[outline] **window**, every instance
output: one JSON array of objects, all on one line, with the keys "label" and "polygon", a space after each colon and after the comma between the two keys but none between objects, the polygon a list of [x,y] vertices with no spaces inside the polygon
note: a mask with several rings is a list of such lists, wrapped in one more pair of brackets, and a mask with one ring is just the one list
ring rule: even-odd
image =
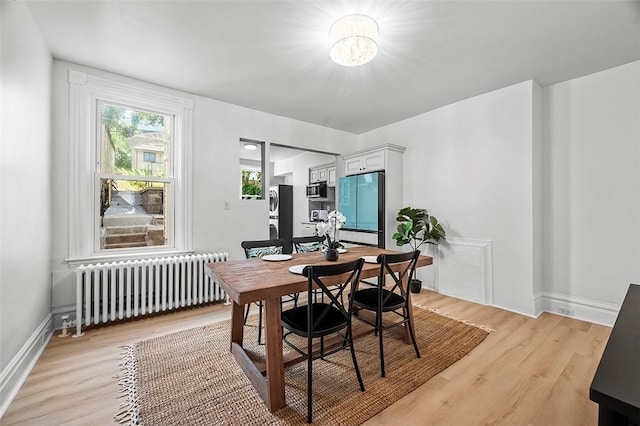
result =
[{"label": "window", "polygon": [[152,163],[156,163],[156,153],[148,152],[144,152],[143,155],[143,161],[146,162]]},{"label": "window", "polygon": [[[172,130],[173,117],[98,101],[98,111],[100,115],[99,150],[101,154],[96,175],[100,188],[100,217],[99,224],[100,250],[127,249],[141,247],[171,245],[171,235],[167,231],[171,229],[171,193],[172,171],[170,157],[173,137]],[[156,162],[156,157],[161,158],[162,162]]]},{"label": "window", "polygon": [[265,185],[264,178],[264,142],[255,141],[244,139],[240,139],[240,199],[264,199],[264,189]]},{"label": "window", "polygon": [[163,254],[189,251],[191,247],[191,176],[189,172],[191,159],[191,126],[192,102],[169,94],[129,85],[71,70],[69,74],[70,102],[69,250],[69,262],[79,262],[99,258],[132,258],[153,253]]}]

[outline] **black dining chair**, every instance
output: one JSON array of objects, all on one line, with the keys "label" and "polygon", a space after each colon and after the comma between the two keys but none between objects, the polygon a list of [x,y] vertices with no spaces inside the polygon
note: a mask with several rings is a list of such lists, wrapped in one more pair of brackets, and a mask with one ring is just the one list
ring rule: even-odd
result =
[{"label": "black dining chair", "polygon": [[[416,264],[421,251],[417,250],[413,252],[397,254],[381,254],[376,258],[380,266],[377,286],[364,289],[356,289],[353,295],[353,311],[356,318],[374,327],[379,337],[379,348],[381,376],[385,377],[384,351],[383,344],[383,330],[407,324],[417,357],[421,357],[416,340],[411,316],[409,284],[415,273]],[[372,322],[356,313],[360,310],[366,310],[375,312],[375,321]],[[396,319],[384,324],[383,316],[386,312]],[[404,263],[398,272],[393,271],[392,265]],[[387,274],[391,279],[390,288],[385,288]]]},{"label": "black dining chair", "polygon": [[[322,243],[326,240],[324,236],[312,235],[314,236],[297,237],[293,237],[292,240],[293,246],[296,252],[296,253],[300,253],[317,252],[321,251],[323,247]],[[314,292],[314,301],[317,301],[318,293],[322,292],[316,289]]]},{"label": "black dining chair", "polygon": [[[282,254],[285,246],[285,239],[272,239],[270,240],[256,240],[242,241],[240,246],[244,249],[246,258],[249,259],[272,254]],[[254,302],[258,307],[258,344],[262,345],[262,325],[263,301]],[[295,307],[297,305],[298,295],[294,294],[284,298],[280,298],[282,303],[293,302]],[[245,311],[244,324],[246,325],[250,310],[251,304],[248,304]]]},{"label": "black dining chair", "polygon": [[[365,390],[355,353],[351,323],[351,299],[346,307],[343,302],[342,293],[350,290],[351,284],[359,280],[364,260],[360,258],[353,261],[328,265],[311,265],[304,268],[302,273],[307,279],[307,304],[289,309],[282,312],[281,319],[282,326],[286,331],[283,335],[284,342],[293,349],[307,359],[307,422],[312,423],[312,370],[313,360],[320,359],[349,347],[361,392]],[[343,340],[339,346],[325,350],[324,337],[335,334]],[[324,279],[339,275],[344,275],[339,284],[331,284],[332,288],[339,287],[338,292],[328,289]],[[317,287],[326,295],[327,302],[311,302],[313,290]],[[288,338],[293,334],[299,336],[306,337],[306,345],[302,349]],[[319,351],[313,351],[313,339],[320,339]]]},{"label": "black dining chair", "polygon": [[315,236],[297,237],[293,237],[292,240],[293,245],[297,253],[302,253],[320,251],[322,248],[322,244],[326,238],[324,236],[320,236],[314,235]]}]

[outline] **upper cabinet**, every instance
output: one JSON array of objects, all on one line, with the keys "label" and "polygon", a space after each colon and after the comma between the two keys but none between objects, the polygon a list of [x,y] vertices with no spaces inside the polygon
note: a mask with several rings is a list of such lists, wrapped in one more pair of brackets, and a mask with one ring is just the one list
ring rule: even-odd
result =
[{"label": "upper cabinet", "polygon": [[335,187],[336,183],[336,165],[327,168],[327,185],[330,187]]},{"label": "upper cabinet", "polygon": [[378,150],[353,154],[346,156],[344,156],[345,174],[348,175],[377,171],[385,169],[385,164],[386,150],[382,149]]},{"label": "upper cabinet", "polygon": [[319,170],[317,169],[310,169],[309,172],[309,183],[315,183],[320,182],[319,175]]},{"label": "upper cabinet", "polygon": [[390,157],[391,153],[397,153],[402,154],[406,148],[400,146],[388,144],[382,146],[367,150],[357,152],[343,156],[345,175],[350,175],[385,170],[389,168]]},{"label": "upper cabinet", "polygon": [[326,165],[317,166],[309,169],[309,183],[326,182],[328,187],[335,187],[336,181],[336,168],[335,164],[324,164]]}]

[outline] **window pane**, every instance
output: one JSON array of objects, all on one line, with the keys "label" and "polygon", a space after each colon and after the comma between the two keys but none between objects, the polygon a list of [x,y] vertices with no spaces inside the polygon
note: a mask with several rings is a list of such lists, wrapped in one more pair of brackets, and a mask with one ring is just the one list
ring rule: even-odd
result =
[{"label": "window pane", "polygon": [[170,194],[170,185],[158,182],[148,182],[132,180],[123,180],[101,179],[100,214],[100,247],[104,250],[167,245],[169,241],[167,207]]},{"label": "window pane", "polygon": [[241,172],[242,176],[242,199],[260,199],[262,192],[262,174],[260,171],[243,169]]},{"label": "window pane", "polygon": [[263,199],[264,197],[264,155],[264,142],[252,141],[241,139],[240,142],[240,195],[241,199]]},{"label": "window pane", "polygon": [[100,103],[100,173],[113,174],[128,176],[143,176],[164,177],[171,176],[170,161],[172,134],[172,117],[104,103]]}]

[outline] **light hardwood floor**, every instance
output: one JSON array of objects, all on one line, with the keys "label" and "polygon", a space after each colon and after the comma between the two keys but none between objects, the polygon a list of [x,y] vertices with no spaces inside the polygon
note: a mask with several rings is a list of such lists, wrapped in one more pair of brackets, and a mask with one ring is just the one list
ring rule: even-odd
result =
[{"label": "light hardwood floor", "polygon": [[[495,330],[467,356],[379,414],[368,421],[365,425],[483,425],[488,424],[511,425],[597,425],[597,406],[588,399],[589,387],[610,332],[610,328],[546,313],[535,319],[498,309],[463,301],[424,290],[413,302],[434,308],[453,317],[490,327]],[[113,416],[118,408],[116,376],[122,346],[159,335],[206,324],[228,318],[230,307],[219,304],[91,329],[80,339],[53,337],[22,388],[0,422],[1,425],[114,425]]]}]

